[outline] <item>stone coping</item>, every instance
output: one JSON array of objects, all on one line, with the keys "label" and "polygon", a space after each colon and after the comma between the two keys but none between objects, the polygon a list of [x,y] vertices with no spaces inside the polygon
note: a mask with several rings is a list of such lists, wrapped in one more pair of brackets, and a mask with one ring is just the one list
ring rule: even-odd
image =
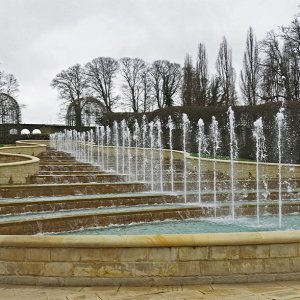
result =
[{"label": "stone coping", "polygon": [[6,247],[59,248],[126,248],[145,247],[149,248],[154,247],[191,247],[214,246],[231,246],[250,245],[273,244],[287,244],[300,242],[300,229],[293,231],[248,232],[228,233],[191,234],[172,234],[150,235],[126,235],[122,236],[114,235],[94,235],[66,236],[18,235],[0,235],[0,247]]},{"label": "stone coping", "polygon": [[22,154],[18,154],[4,153],[0,153],[1,156],[8,156],[19,157],[23,159],[25,160],[23,160],[14,162],[4,163],[0,163],[0,167],[5,166],[17,166],[29,164],[36,162],[38,162],[41,160],[38,158],[33,156]]}]

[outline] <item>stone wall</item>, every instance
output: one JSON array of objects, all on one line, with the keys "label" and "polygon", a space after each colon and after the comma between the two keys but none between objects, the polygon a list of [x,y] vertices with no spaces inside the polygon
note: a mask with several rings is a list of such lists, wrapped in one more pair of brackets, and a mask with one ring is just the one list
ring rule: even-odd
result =
[{"label": "stone wall", "polygon": [[300,279],[300,231],[292,232],[276,232],[216,234],[177,235],[125,236],[0,236],[0,282],[14,284],[73,285],[161,285],[242,282],[255,282],[281,280],[293,280]]},{"label": "stone wall", "polygon": [[39,170],[39,159],[35,157],[27,155],[16,154],[0,153],[1,159],[7,158],[7,162],[11,160],[11,156],[14,159],[19,159],[20,161],[0,163],[0,185],[15,184],[21,184],[26,183],[26,178],[37,173]]},{"label": "stone wall", "polygon": [[[18,141],[16,146],[4,147],[0,147],[0,185],[11,184],[22,184],[26,183],[26,178],[37,173],[39,170],[39,158],[34,157],[42,152],[46,151],[47,143],[48,141],[37,141],[37,143],[34,141]],[[43,144],[38,143],[43,142]]]},{"label": "stone wall", "polygon": [[[240,161],[236,160],[238,161],[234,161],[235,179],[241,179],[256,178],[256,161]],[[274,178],[278,177],[278,163],[267,163],[259,162],[259,172],[260,176],[264,174],[268,176],[268,178]],[[281,173],[282,171],[282,177],[289,178],[300,177],[300,164],[282,164]],[[216,159],[216,171],[224,174],[229,176],[231,167],[230,160],[224,160]],[[187,153],[185,154],[187,165],[187,169],[193,171],[197,171],[198,167],[198,158]],[[201,163],[202,171],[213,171],[214,165],[214,160],[206,158],[201,158]],[[159,159],[160,153],[158,149],[153,149],[145,148],[145,155],[149,160],[151,153],[150,155],[150,151],[153,151],[153,159]],[[172,152],[174,160],[184,160],[184,151],[173,150]],[[112,146],[107,147],[103,146],[105,156],[108,152],[110,156],[114,159],[116,148]],[[169,159],[171,155],[171,151],[164,148],[163,153],[163,157]],[[143,148],[138,148],[137,152],[139,156],[143,156],[144,152]],[[132,157],[135,157],[135,153],[136,149],[132,147],[130,150]],[[95,144],[94,148],[94,152],[95,158],[97,153],[97,147]],[[126,152],[128,151],[126,146]]]}]

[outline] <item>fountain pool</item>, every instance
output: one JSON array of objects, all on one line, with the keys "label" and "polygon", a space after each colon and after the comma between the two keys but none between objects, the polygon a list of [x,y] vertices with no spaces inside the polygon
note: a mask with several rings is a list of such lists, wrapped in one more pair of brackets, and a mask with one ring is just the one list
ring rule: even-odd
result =
[{"label": "fountain pool", "polygon": [[175,221],[171,220],[142,223],[134,223],[123,226],[117,225],[86,228],[80,230],[63,232],[57,234],[78,235],[140,235],[183,234],[219,233],[240,232],[278,231],[300,230],[300,213],[285,214],[282,219],[282,226],[280,229],[277,225],[277,220],[275,215],[266,215],[261,217],[260,225],[256,225],[256,218],[252,216],[245,217],[241,217],[235,220],[230,217],[224,218],[210,218],[178,220]]}]

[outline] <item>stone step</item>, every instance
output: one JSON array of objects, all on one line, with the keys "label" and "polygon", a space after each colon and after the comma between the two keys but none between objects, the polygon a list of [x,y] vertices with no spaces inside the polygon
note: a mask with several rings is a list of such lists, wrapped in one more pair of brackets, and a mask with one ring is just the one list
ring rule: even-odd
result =
[{"label": "stone step", "polygon": [[73,165],[86,166],[90,166],[90,164],[88,163],[79,162],[75,160],[69,160],[55,161],[51,161],[53,160],[47,161],[44,160],[40,161],[40,166],[55,165]]},{"label": "stone step", "polygon": [[[87,175],[108,174],[107,172],[101,171],[95,171],[91,170],[89,171],[38,171],[40,172],[36,175]],[[115,173],[110,173],[113,174]]]},{"label": "stone step", "polygon": [[133,194],[105,195],[74,196],[72,197],[52,197],[28,199],[10,199],[6,201],[0,201],[0,215],[10,214],[11,215],[29,212],[42,212],[64,210],[70,210],[88,208],[111,207],[125,206],[148,205],[159,204],[178,203],[183,202],[183,197],[172,194],[159,194],[155,193],[151,194],[147,193],[141,193],[137,194]]},{"label": "stone step", "polygon": [[146,191],[149,190],[149,187],[143,183],[129,182],[125,183],[83,183],[61,184],[38,184],[16,185],[4,185],[0,186],[0,198],[22,197],[51,196],[78,195],[95,194],[130,193]]},{"label": "stone step", "polygon": [[206,207],[184,206],[174,207],[164,207],[149,207],[149,209],[144,209],[132,208],[118,211],[114,210],[105,211],[101,210],[93,211],[80,211],[57,215],[53,214],[40,214],[40,216],[32,216],[18,220],[11,220],[2,218],[0,222],[0,235],[25,234],[32,234],[58,232],[70,231],[77,230],[81,228],[104,226],[115,224],[119,225],[124,224],[128,224],[136,222],[147,222],[160,221],[172,219],[176,220],[180,220],[208,215],[212,214],[212,207]]},{"label": "stone step", "polygon": [[102,183],[107,182],[105,183],[114,182],[123,182],[127,180],[128,176],[124,175],[110,174],[109,173],[103,174],[82,174],[80,175],[71,173],[67,175],[35,175],[28,178],[28,183],[31,184],[37,184],[60,183],[86,183],[97,182]]},{"label": "stone step", "polygon": [[71,171],[69,172],[76,171],[99,171],[99,168],[98,168],[94,166],[83,164],[85,165],[80,164],[74,165],[76,164],[71,165],[66,164],[62,165],[40,165],[40,171]]}]

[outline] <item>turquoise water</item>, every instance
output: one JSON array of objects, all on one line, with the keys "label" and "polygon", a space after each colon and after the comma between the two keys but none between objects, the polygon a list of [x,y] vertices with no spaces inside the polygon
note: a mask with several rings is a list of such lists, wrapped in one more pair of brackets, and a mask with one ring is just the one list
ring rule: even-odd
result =
[{"label": "turquoise water", "polygon": [[162,221],[147,223],[142,223],[119,226],[113,226],[84,229],[70,232],[65,232],[55,233],[53,234],[92,235],[132,235],[155,234],[185,234],[208,233],[246,232],[286,230],[296,230],[300,229],[300,215],[297,213],[283,216],[282,222],[282,226],[280,229],[278,226],[279,221],[277,216],[261,216],[260,220],[261,224],[257,225],[256,218],[252,217],[243,217],[233,220],[229,218],[217,218],[195,219],[176,221]]}]

